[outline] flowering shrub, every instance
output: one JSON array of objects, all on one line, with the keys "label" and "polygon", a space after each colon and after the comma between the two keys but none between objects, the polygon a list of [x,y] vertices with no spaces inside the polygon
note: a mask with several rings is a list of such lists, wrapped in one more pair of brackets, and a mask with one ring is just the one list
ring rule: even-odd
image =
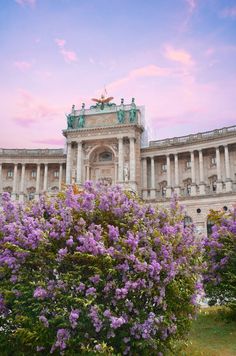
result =
[{"label": "flowering shrub", "polygon": [[51,354],[76,355],[88,354],[161,355],[174,347],[176,340],[185,336],[191,320],[196,310],[196,297],[201,286],[198,282],[201,246],[195,240],[192,228],[184,227],[182,211],[174,199],[171,204],[170,211],[157,209],[143,204],[129,193],[125,193],[118,187],[95,187],[89,181],[82,192],[72,188],[58,194],[56,198],[43,197],[37,202],[31,202],[24,205],[14,204],[5,192],[2,197],[3,210],[0,214],[0,317],[0,355],[14,355],[17,349],[17,355],[47,355]]},{"label": "flowering shrub", "polygon": [[236,312],[236,210],[227,213],[219,212],[211,212],[210,218],[215,224],[212,228],[212,232],[206,241],[205,256],[207,264],[207,269],[204,280],[205,284],[206,296],[210,299],[210,303],[214,304],[218,303],[229,306]]}]

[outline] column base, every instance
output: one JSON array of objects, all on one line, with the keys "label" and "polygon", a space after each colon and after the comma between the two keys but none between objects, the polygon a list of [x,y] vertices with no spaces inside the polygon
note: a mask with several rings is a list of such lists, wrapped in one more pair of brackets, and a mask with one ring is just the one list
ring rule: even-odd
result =
[{"label": "column base", "polygon": [[156,189],[151,189],[150,192],[150,199],[155,199],[156,197]]},{"label": "column base", "polygon": [[197,191],[196,186],[196,184],[192,184],[191,187],[191,194],[190,195],[192,196],[196,196]]},{"label": "column base", "polygon": [[199,186],[199,194],[201,195],[205,195],[206,193],[206,188],[205,183],[200,183]]},{"label": "column base", "polygon": [[229,182],[229,180],[225,182],[225,186],[226,192],[231,192],[232,190],[232,181],[230,180]]},{"label": "column base", "polygon": [[128,181],[130,182],[126,182],[124,185],[125,188],[126,186],[126,188],[135,192],[137,191],[137,183],[134,181]]},{"label": "column base", "polygon": [[216,182],[217,186],[217,193],[221,193],[223,189],[223,186],[221,181],[218,181]]},{"label": "column base", "polygon": [[146,190],[142,190],[142,198],[145,200],[149,199],[148,198],[148,191]]},{"label": "column base", "polygon": [[166,196],[167,198],[171,198],[172,194],[172,188],[171,187],[167,187],[166,190]]},{"label": "column base", "polygon": [[17,200],[17,194],[16,193],[12,193],[11,198],[14,202],[15,201]]},{"label": "column base", "polygon": [[25,194],[21,193],[19,195],[19,202],[24,202],[24,195]]},{"label": "column base", "polygon": [[180,187],[178,186],[176,187],[174,187],[174,193],[178,196],[180,196]]}]

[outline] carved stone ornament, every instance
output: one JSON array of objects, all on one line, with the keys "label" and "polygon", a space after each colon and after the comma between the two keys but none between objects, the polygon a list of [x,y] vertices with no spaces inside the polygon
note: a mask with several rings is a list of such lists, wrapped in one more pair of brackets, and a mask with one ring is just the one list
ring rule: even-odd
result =
[{"label": "carved stone ornament", "polygon": [[86,155],[88,155],[92,148],[92,145],[86,144],[85,144],[83,148]]},{"label": "carved stone ornament", "polygon": [[113,143],[111,146],[114,150],[116,153],[118,150],[118,144],[117,143]]}]

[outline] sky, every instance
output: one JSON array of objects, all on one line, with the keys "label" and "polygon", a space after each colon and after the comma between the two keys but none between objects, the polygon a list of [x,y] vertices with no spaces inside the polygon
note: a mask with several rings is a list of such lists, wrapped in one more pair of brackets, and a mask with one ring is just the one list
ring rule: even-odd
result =
[{"label": "sky", "polygon": [[87,109],[92,103],[90,98],[99,97],[105,86],[109,96],[113,96],[118,105],[122,97],[127,105],[134,96],[137,105],[145,105],[145,118],[149,139],[158,139],[180,136],[230,126],[236,124],[236,0],[62,0],[1,0],[0,12],[0,148],[58,148],[64,145],[62,130],[66,128],[66,119],[65,114],[70,112],[73,103],[79,109],[84,101]]}]

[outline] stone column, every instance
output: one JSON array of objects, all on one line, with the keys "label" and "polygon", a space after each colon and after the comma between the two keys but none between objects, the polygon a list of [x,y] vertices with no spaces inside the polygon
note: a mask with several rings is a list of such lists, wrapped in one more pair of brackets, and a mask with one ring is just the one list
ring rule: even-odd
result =
[{"label": "stone column", "polygon": [[167,173],[167,182],[166,197],[171,197],[171,192],[172,194],[171,187],[171,178],[170,163],[170,157],[169,153],[166,157]]},{"label": "stone column", "polygon": [[174,156],[174,160],[175,166],[174,164],[175,172],[175,189],[174,189],[176,194],[178,195],[180,194],[179,179],[179,173],[178,158],[178,154],[175,154]]},{"label": "stone column", "polygon": [[67,142],[67,150],[66,167],[66,185],[71,184],[71,148],[72,150],[71,146],[71,142]]},{"label": "stone column", "polygon": [[17,164],[14,164],[14,168],[13,179],[13,192],[12,199],[15,200],[16,200],[17,193],[16,189],[17,191],[17,171],[18,169]]},{"label": "stone column", "polygon": [[121,183],[123,182],[123,168],[124,170],[123,163],[123,137],[118,139],[118,182]]},{"label": "stone column", "polygon": [[37,166],[36,181],[36,198],[40,197],[39,196],[40,188],[40,165],[38,162]]},{"label": "stone column", "polygon": [[226,192],[228,192],[232,191],[232,182],[230,170],[230,165],[229,154],[228,145],[226,145],[224,146],[225,160],[225,165],[226,181],[225,179]]},{"label": "stone column", "polygon": [[191,190],[191,196],[195,196],[196,194],[196,185],[195,170],[195,166],[194,151],[191,151],[191,177],[192,181]]},{"label": "stone column", "polygon": [[143,199],[147,199],[147,158],[143,158],[142,161],[142,181],[143,195]]},{"label": "stone column", "polygon": [[117,181],[117,172],[118,171],[117,167],[118,169],[117,164],[115,159],[114,168],[114,182],[116,185]]},{"label": "stone column", "polygon": [[200,195],[205,195],[205,190],[204,173],[203,157],[203,153],[202,150],[199,150],[199,173],[200,177],[199,190]]},{"label": "stone column", "polygon": [[82,143],[83,142],[79,141],[77,143],[77,166],[76,183],[80,185],[81,185],[82,181]]},{"label": "stone column", "polygon": [[0,163],[0,195],[2,192],[2,163]]},{"label": "stone column", "polygon": [[62,163],[60,163],[59,168],[59,182],[58,184],[59,192],[62,188],[62,175],[63,167]]},{"label": "stone column", "polygon": [[89,163],[86,167],[86,180],[90,180],[90,168]]},{"label": "stone column", "polygon": [[217,179],[217,193],[223,192],[222,191],[222,182],[221,169],[220,154],[219,147],[216,147],[216,157]]},{"label": "stone column", "polygon": [[135,183],[136,179],[135,168],[135,139],[136,138],[132,137],[130,139],[130,181],[133,183]]},{"label": "stone column", "polygon": [[155,164],[154,157],[151,157],[151,183],[150,198],[153,199],[156,197],[155,182]]},{"label": "stone column", "polygon": [[25,175],[25,164],[22,164],[21,175],[20,188],[20,192],[19,199],[20,201],[24,201],[24,191]]},{"label": "stone column", "polygon": [[47,192],[47,187],[48,171],[48,165],[46,162],[44,165],[44,176],[43,187],[43,191],[46,192]]}]

